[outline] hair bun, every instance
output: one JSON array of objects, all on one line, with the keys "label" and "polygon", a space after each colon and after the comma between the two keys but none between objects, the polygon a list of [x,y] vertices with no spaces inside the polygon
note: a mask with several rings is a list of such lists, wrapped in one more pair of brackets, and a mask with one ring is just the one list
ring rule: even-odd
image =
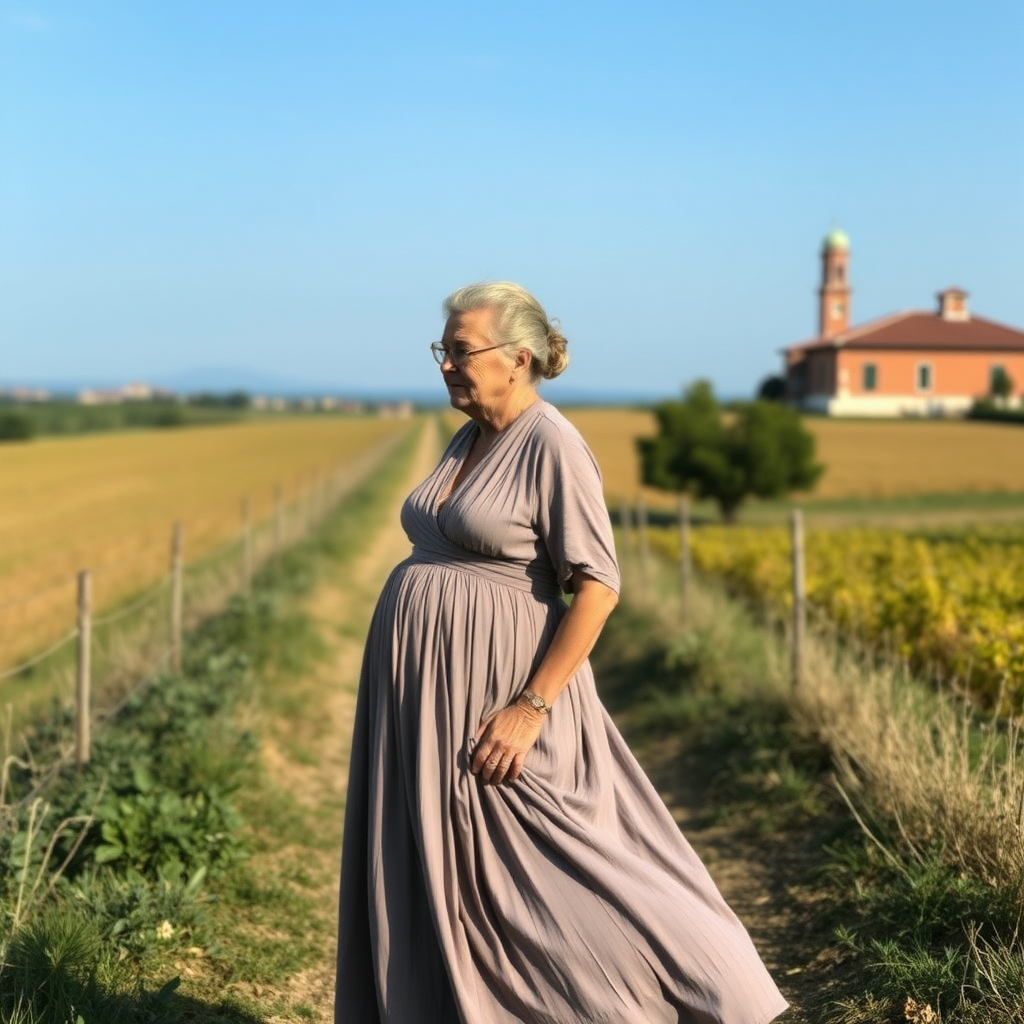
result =
[{"label": "hair bun", "polygon": [[546,379],[553,379],[562,373],[569,364],[569,356],[567,350],[567,340],[561,333],[556,326],[552,325],[549,329],[547,338],[548,348],[547,358],[540,374]]}]

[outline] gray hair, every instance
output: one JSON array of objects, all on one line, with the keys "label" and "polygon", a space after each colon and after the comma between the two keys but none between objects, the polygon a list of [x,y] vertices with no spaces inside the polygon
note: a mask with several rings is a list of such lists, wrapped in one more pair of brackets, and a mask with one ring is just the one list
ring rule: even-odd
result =
[{"label": "gray hair", "polygon": [[558,329],[557,322],[551,323],[538,301],[522,287],[511,282],[484,282],[464,286],[445,298],[443,309],[446,318],[458,313],[464,313],[483,308],[496,309],[495,328],[498,335],[495,341],[515,348],[528,350],[532,356],[530,372],[531,379],[535,382],[540,378],[550,379],[559,375],[568,365],[567,341]]}]

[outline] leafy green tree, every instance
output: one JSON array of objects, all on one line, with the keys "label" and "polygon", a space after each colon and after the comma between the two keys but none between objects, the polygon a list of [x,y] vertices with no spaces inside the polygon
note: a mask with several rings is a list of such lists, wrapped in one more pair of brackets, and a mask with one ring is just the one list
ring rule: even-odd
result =
[{"label": "leafy green tree", "polygon": [[993,372],[990,387],[990,393],[993,398],[997,399],[1004,405],[1012,394],[1014,389],[1014,381],[1009,375],[1003,367],[997,367]]},{"label": "leafy green tree", "polygon": [[638,440],[643,482],[661,489],[679,492],[687,491],[717,503],[725,521],[733,521],[742,502],[748,497],[774,498],[794,490],[812,488],[824,469],[815,462],[815,439],[803,426],[797,412],[774,402],[759,401],[738,405],[734,412],[725,416],[708,381],[697,381],[686,390],[681,401],[665,401],[653,409],[659,428],[657,436]]},{"label": "leafy green tree", "polygon": [[785,379],[778,375],[772,375],[765,378],[761,383],[759,387],[757,396],[758,400],[780,402],[785,401],[787,394],[787,385]]}]

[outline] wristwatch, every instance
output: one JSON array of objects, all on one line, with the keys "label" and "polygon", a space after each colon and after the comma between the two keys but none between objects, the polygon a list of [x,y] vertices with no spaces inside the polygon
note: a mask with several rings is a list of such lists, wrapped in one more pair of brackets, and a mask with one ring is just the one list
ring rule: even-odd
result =
[{"label": "wristwatch", "polygon": [[526,701],[536,710],[545,715],[549,712],[551,708],[542,697],[530,691],[524,691],[519,698]]}]

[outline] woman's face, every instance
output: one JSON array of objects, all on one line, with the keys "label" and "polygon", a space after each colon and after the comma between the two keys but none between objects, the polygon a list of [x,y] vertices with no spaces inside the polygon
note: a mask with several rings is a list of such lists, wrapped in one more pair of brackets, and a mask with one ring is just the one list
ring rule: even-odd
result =
[{"label": "woman's face", "polygon": [[[507,356],[509,349],[496,346],[493,330],[494,308],[482,308],[452,315],[447,322],[442,338],[442,343],[449,354],[440,368],[449,393],[451,405],[475,419],[499,419],[514,389],[517,366],[510,366]],[[480,349],[489,349],[478,354],[471,354]]]}]

